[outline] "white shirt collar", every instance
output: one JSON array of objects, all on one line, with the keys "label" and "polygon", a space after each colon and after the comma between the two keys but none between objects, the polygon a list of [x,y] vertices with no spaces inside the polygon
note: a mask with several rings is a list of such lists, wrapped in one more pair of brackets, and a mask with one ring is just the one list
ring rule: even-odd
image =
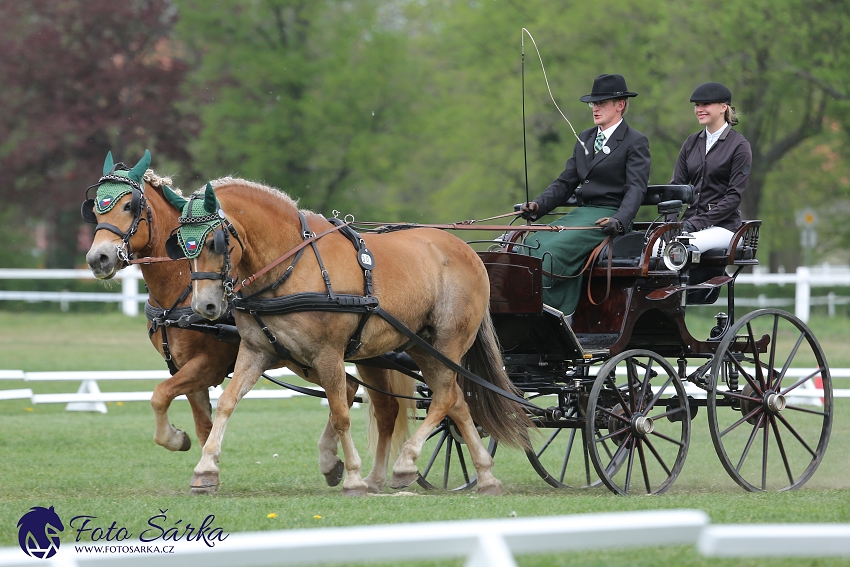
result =
[{"label": "white shirt collar", "polygon": [[605,137],[605,141],[603,145],[607,145],[607,142],[610,138],[613,133],[619,126],[623,121],[622,117],[616,124],[602,131],[602,133]]},{"label": "white shirt collar", "polygon": [[728,126],[728,122],[724,122],[723,126],[713,133],[708,133],[707,127],[705,131],[706,135],[706,153],[711,148]]}]

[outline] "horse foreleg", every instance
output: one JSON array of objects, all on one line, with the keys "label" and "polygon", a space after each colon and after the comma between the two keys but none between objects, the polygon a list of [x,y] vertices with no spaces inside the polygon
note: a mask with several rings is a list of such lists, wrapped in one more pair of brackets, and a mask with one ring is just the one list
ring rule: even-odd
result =
[{"label": "horse foreleg", "polygon": [[[345,468],[343,462],[338,456],[339,437],[333,427],[330,417],[318,442],[319,456],[319,468],[329,486],[337,486],[343,478]],[[352,405],[357,389],[356,383],[346,380],[347,394],[347,398],[349,407]]]},{"label": "horse foreleg", "polygon": [[502,483],[492,474],[493,459],[484,445],[472,419],[469,408],[463,396],[460,386],[456,384],[457,400],[448,415],[455,423],[464,439],[469,450],[478,478],[477,485],[479,494],[498,495],[502,493]]},{"label": "horse foreleg", "polygon": [[250,362],[243,360],[249,356],[240,356],[232,379],[218,401],[216,415],[210,434],[203,448],[201,459],[194,469],[194,473],[191,483],[191,490],[193,494],[203,494],[215,492],[219,488],[220,478],[218,465],[226,425],[236,406],[241,399],[256,383],[266,367],[261,359],[252,357]]},{"label": "horse foreleg", "polygon": [[212,409],[208,387],[204,387],[198,391],[187,393],[186,395],[191,407],[195,424],[196,434],[200,445],[202,446],[206,443],[212,427]]},{"label": "horse foreleg", "polygon": [[[373,466],[368,476],[364,479],[367,484],[369,493],[379,493],[387,483],[387,474],[389,463],[389,458],[400,406],[397,400],[391,396],[380,393],[374,390],[369,390],[370,447],[373,457]],[[357,367],[362,380],[369,385],[385,391],[393,391],[389,370],[367,367]],[[372,424],[377,431],[377,439],[373,439]]]},{"label": "horse foreleg", "polygon": [[316,368],[321,376],[320,380],[326,392],[330,410],[330,422],[341,443],[344,457],[345,477],[343,484],[343,494],[347,496],[364,496],[367,492],[367,485],[361,477],[361,460],[353,441],[350,429],[350,414],[349,409],[351,401],[347,386],[343,364],[341,360],[327,365],[316,364]]}]

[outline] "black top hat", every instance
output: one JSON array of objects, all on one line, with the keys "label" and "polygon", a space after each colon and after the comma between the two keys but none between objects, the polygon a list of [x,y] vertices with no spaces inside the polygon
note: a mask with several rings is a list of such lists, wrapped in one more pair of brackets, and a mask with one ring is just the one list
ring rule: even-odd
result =
[{"label": "black top hat", "polygon": [[618,74],[603,74],[596,77],[594,80],[591,94],[580,97],[580,102],[595,102],[604,100],[624,98],[637,96],[637,93],[628,91],[624,77]]},{"label": "black top hat", "polygon": [[727,87],[720,83],[714,82],[709,82],[703,84],[696,88],[690,100],[692,102],[696,102],[709,103],[713,102],[726,103],[731,103],[732,97],[732,93]]}]

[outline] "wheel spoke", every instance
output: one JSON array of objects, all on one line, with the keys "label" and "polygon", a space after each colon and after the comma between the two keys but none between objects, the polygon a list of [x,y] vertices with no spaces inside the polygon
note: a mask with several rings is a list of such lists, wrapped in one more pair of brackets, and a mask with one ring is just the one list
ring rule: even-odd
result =
[{"label": "wheel spoke", "polygon": [[785,395],[811,379],[816,376],[822,374],[823,369],[819,368],[813,372],[799,380],[790,387],[780,392],[783,395]]},{"label": "wheel spoke", "polygon": [[426,479],[439,453],[442,446],[445,441],[448,434],[444,428],[442,431],[442,435],[439,440],[436,447],[433,452],[425,469],[421,476],[425,477]]},{"label": "wheel spoke", "polygon": [[597,411],[599,411],[605,414],[615,418],[627,424],[630,424],[630,420],[609,410],[605,408],[597,407]]},{"label": "wheel spoke", "polygon": [[758,349],[752,329],[751,322],[747,322],[747,328],[748,336],[752,349],[757,378],[761,386],[761,390],[763,393],[766,389],[766,383],[762,366],[759,357]]},{"label": "wheel spoke", "polygon": [[767,484],[767,467],[768,459],[769,437],[769,428],[766,422],[764,426],[763,443],[762,470],[762,490],[765,491]]},{"label": "wheel spoke", "polygon": [[759,398],[757,398],[746,396],[738,392],[728,391],[716,391],[716,393],[724,396],[749,401],[757,404],[762,402]]},{"label": "wheel spoke", "polygon": [[570,433],[570,437],[567,446],[560,473],[559,482],[563,483],[565,476],[566,470],[571,453],[575,435],[577,429],[572,429]]},{"label": "wheel spoke", "polygon": [[644,412],[648,412],[655,404],[660,398],[662,394],[666,391],[667,387],[673,382],[674,376],[670,375],[664,384],[655,395],[651,401],[647,405],[644,409]]},{"label": "wheel spoke", "polygon": [[625,483],[624,487],[624,491],[628,494],[631,483],[631,478],[632,474],[636,442],[636,438],[632,436],[631,443],[631,447],[629,450],[628,462],[627,466]]},{"label": "wheel spoke", "polygon": [[794,479],[781,437],[775,418],[771,416],[769,419],[770,424],[774,432],[779,450],[782,457],[784,466],[788,476],[790,485],[793,485]]},{"label": "wheel spoke", "polygon": [[762,423],[764,416],[763,414],[759,416],[757,423],[754,426],[747,443],[744,448],[739,461],[736,467],[736,471],[740,472],[740,470],[749,452],[757,434],[759,427]]},{"label": "wheel spoke", "polygon": [[637,410],[636,405],[637,401],[635,397],[634,384],[638,380],[635,365],[636,367],[636,361],[632,358],[628,358],[626,361],[627,379],[631,411],[633,414]]},{"label": "wheel spoke", "polygon": [[808,413],[824,417],[827,417],[828,413],[814,410],[797,406],[786,405],[785,410],[790,410]]},{"label": "wheel spoke", "polygon": [[774,386],[774,389],[779,389],[788,369],[789,369],[794,358],[805,337],[805,333],[801,333],[796,342],[790,353]]},{"label": "wheel spoke", "polygon": [[757,384],[749,374],[745,368],[741,365],[739,361],[732,356],[728,356],[729,359],[744,377],[747,382],[751,387],[756,392],[761,396],[764,394],[764,390]]},{"label": "wheel spoke", "polygon": [[670,410],[669,409],[665,412],[654,416],[649,416],[653,421],[683,412],[687,409],[681,405],[680,407]]},{"label": "wheel spoke", "polygon": [[648,473],[648,469],[642,440],[639,440],[637,445],[639,454],[640,462],[643,474],[643,478],[645,483],[646,490],[649,495],[652,491]]},{"label": "wheel spoke", "polygon": [[812,456],[816,458],[817,456],[816,452],[812,450],[806,442],[788,422],[781,414],[776,414],[776,416],[786,427],[792,434],[806,449]]},{"label": "wheel spoke", "polygon": [[671,471],[662,458],[651,442],[648,438],[644,438],[643,440],[667,474],[668,476],[672,474]]},{"label": "wheel spoke", "polygon": [[611,460],[605,468],[606,473],[613,477],[617,470],[617,462],[622,456],[622,454],[626,449],[632,438],[630,433],[611,458]]},{"label": "wheel spoke", "polygon": [[470,479],[466,465],[465,460],[460,442],[455,439],[455,444],[459,461],[465,482],[465,484],[469,484]]},{"label": "wheel spoke", "polygon": [[562,430],[561,428],[557,428],[542,447],[539,452],[536,453],[536,457],[539,459],[545,450],[549,447],[552,442],[559,434]]},{"label": "wheel spoke", "polygon": [[755,416],[759,412],[763,410],[762,406],[758,406],[749,413],[744,416],[737,421],[722,432],[720,433],[720,437],[724,436],[732,430],[736,428],[750,418]]},{"label": "wheel spoke", "polygon": [[683,446],[683,443],[672,438],[664,434],[660,433],[656,431],[653,431],[649,434],[655,436],[681,447]]},{"label": "wheel spoke", "polygon": [[[641,386],[640,396],[639,399],[641,403],[645,400],[646,391],[651,378],[652,367],[653,359],[649,357],[644,378],[644,380]],[[641,411],[646,412],[646,408],[640,405]]]},{"label": "wheel spoke", "polygon": [[[583,428],[581,432],[582,438],[582,443],[584,459],[586,479],[586,486],[591,486],[590,467],[589,449],[584,430]],[[606,449],[607,452],[607,446]]]},{"label": "wheel spoke", "polygon": [[610,384],[620,401],[621,406],[624,411],[628,413],[628,417],[630,418],[632,413],[629,409],[629,405],[623,397],[621,392],[614,382],[614,380],[609,376],[606,381],[610,383]]},{"label": "wheel spoke", "polygon": [[598,437],[595,441],[596,443],[603,442],[614,437],[623,433],[629,430],[629,427],[624,427],[614,432],[604,436]]},{"label": "wheel spoke", "polygon": [[[771,345],[769,357],[768,368],[770,374],[770,378],[772,378],[774,373],[778,331],[779,317],[778,315],[774,315],[773,327]],[[772,389],[772,384],[768,381],[767,387]]]},{"label": "wheel spoke", "polygon": [[446,445],[445,461],[444,465],[443,488],[445,491],[448,487],[448,481],[449,475],[452,450],[453,442],[452,444],[451,439]]}]

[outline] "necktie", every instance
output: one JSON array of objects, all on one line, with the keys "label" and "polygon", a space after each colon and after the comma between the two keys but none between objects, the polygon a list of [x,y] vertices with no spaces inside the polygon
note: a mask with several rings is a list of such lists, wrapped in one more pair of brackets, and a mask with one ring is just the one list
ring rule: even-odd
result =
[{"label": "necktie", "polygon": [[594,146],[594,152],[597,153],[601,150],[604,144],[605,138],[605,137],[600,129],[597,135]]}]

